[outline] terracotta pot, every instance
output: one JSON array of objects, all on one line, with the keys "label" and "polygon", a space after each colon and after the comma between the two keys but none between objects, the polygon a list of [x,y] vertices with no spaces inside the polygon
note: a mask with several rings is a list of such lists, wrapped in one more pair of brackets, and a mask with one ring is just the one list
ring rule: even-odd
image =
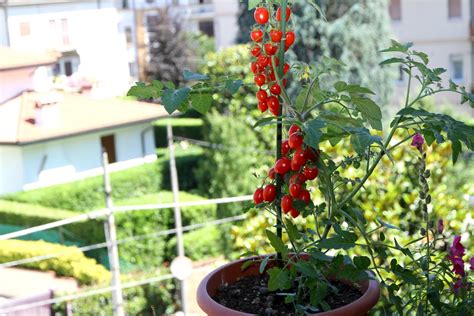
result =
[{"label": "terracotta pot", "polygon": [[[241,271],[242,264],[249,259],[244,259],[235,261],[218,268],[206,276],[201,282],[198,288],[197,295],[197,302],[201,309],[209,316],[234,316],[253,315],[233,310],[221,305],[211,298],[215,295],[220,285],[227,283],[233,283],[238,279],[245,276],[255,275],[259,275],[258,265],[252,265],[244,271]],[[320,316],[336,316],[340,315],[347,316],[358,316],[366,315],[375,305],[379,299],[380,291],[377,280],[366,280],[359,283],[363,295],[357,300],[345,306],[326,312],[314,314]]]}]

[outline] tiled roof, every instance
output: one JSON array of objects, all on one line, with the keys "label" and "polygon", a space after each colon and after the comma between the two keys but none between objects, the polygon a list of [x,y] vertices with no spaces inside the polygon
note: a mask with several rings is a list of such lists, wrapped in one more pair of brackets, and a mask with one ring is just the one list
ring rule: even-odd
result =
[{"label": "tiled roof", "polygon": [[0,144],[25,144],[60,138],[118,127],[148,122],[168,115],[162,106],[143,102],[118,99],[102,100],[96,100],[83,95],[63,93],[59,94],[61,100],[55,106],[57,110],[55,114],[58,118],[55,127],[38,125],[35,107],[39,100],[49,99],[40,93],[32,92],[26,92],[0,106]]},{"label": "tiled roof", "polygon": [[0,47],[0,71],[3,71],[13,69],[46,65],[55,64],[59,56],[55,53],[43,53],[41,54],[22,51],[17,50],[6,47]]}]

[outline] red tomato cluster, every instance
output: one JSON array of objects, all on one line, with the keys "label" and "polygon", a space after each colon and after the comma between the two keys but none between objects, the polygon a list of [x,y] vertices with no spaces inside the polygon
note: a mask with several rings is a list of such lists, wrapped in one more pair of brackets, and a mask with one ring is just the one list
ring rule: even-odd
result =
[{"label": "red tomato cluster", "polygon": [[268,172],[268,179],[271,182],[256,190],[253,196],[255,205],[265,202],[271,203],[275,201],[276,195],[276,187],[274,184],[276,178],[276,174],[280,174],[283,180],[286,184],[281,201],[281,207],[285,215],[289,214],[294,218],[298,217],[300,213],[294,206],[294,201],[302,201],[306,205],[310,204],[311,198],[310,192],[306,188],[307,181],[311,181],[316,179],[318,175],[318,169],[315,164],[319,156],[319,152],[312,148],[304,144],[304,136],[299,126],[293,124],[288,131],[289,138],[282,141],[281,150],[282,158],[280,158]]},{"label": "red tomato cluster", "polygon": [[[279,64],[279,60],[276,56],[282,42],[286,51],[292,46],[295,40],[295,33],[289,29],[284,36],[280,28],[279,30],[282,12],[280,6],[272,18],[266,7],[258,7],[254,13],[254,18],[257,24],[251,32],[250,37],[252,41],[251,51],[252,59],[253,59],[249,67],[254,75],[254,81],[259,89],[257,93],[258,107],[262,114],[268,110],[275,116],[279,116],[280,101],[279,97],[283,89],[277,81],[272,61],[272,58],[277,68]],[[286,21],[289,21],[291,14],[291,9],[287,6],[286,13]],[[285,76],[290,68],[289,64],[285,63],[283,72]],[[287,78],[282,78],[281,83],[286,87]]]}]

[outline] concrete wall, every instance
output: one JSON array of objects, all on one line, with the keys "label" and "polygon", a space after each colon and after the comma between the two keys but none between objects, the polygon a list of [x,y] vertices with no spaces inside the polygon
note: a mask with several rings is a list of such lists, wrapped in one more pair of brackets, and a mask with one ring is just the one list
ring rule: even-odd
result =
[{"label": "concrete wall", "polygon": [[142,134],[144,130],[145,150],[145,156],[151,156],[155,154],[154,134],[149,124],[141,124],[133,126],[125,127],[97,133],[83,135],[36,144],[21,146],[0,146],[0,193],[14,192],[24,189],[31,189],[44,186],[71,181],[100,173],[101,164],[101,146],[100,137],[113,134],[115,138],[116,158],[115,169],[122,169],[145,162],[142,150]]},{"label": "concrete wall", "polygon": [[8,71],[4,71],[0,72],[0,105],[6,101],[18,95],[24,91],[29,89],[33,89],[33,80],[34,68],[24,68]]}]

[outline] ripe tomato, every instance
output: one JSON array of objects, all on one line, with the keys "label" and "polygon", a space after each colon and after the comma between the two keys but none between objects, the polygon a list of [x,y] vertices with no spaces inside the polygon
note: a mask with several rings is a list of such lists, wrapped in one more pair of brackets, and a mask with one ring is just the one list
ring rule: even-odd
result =
[{"label": "ripe tomato", "polygon": [[295,163],[294,160],[291,160],[291,170],[294,171],[299,171],[301,168],[301,166]]},{"label": "ripe tomato", "polygon": [[257,59],[257,63],[262,69],[266,67],[271,61],[270,57],[265,57],[267,56],[260,55]]},{"label": "ripe tomato", "polygon": [[257,42],[261,42],[263,38],[263,31],[259,29],[255,29],[250,33],[250,37],[252,41]]},{"label": "ripe tomato", "polygon": [[305,190],[302,190],[299,196],[298,195],[298,200],[300,200],[304,202],[307,206],[310,203],[311,199],[311,197],[309,191]]},{"label": "ripe tomato", "polygon": [[319,151],[314,149],[315,148],[309,148],[309,146],[306,150],[307,152],[307,156],[309,160],[313,161],[317,161],[319,155]]},{"label": "ripe tomato", "polygon": [[264,201],[263,194],[264,190],[261,188],[257,188],[259,189],[256,189],[253,196],[253,200],[255,204],[259,204],[263,202]]},{"label": "ripe tomato", "polygon": [[[276,17],[277,21],[281,22],[282,11],[280,6],[277,10],[277,14]],[[291,11],[290,7],[286,7],[286,22],[288,22],[290,18],[291,12]]]},{"label": "ripe tomato", "polygon": [[280,95],[281,91],[281,87],[276,83],[272,85],[270,89],[270,92],[275,95]]},{"label": "ripe tomato", "polygon": [[299,133],[294,133],[290,135],[289,140],[289,144],[290,148],[295,149],[296,149],[302,146],[304,140],[303,136],[298,134]]},{"label": "ripe tomato", "polygon": [[269,73],[269,77],[270,81],[275,81],[276,79],[275,73],[272,68]]},{"label": "ripe tomato", "polygon": [[259,74],[254,77],[254,83],[255,81],[256,85],[261,86],[265,84],[266,80],[265,76],[263,74]]},{"label": "ripe tomato", "polygon": [[265,53],[266,51],[267,55],[271,55],[270,56],[274,55],[277,51],[278,50],[278,46],[271,44],[272,43],[268,43],[264,45]]},{"label": "ripe tomato", "polygon": [[272,42],[279,43],[281,40],[283,36],[283,34],[281,30],[272,29],[269,33],[270,37],[272,41]]},{"label": "ripe tomato", "polygon": [[295,174],[291,176],[289,183],[298,183],[303,184],[306,180],[306,179],[304,175],[300,173],[295,173]]},{"label": "ripe tomato", "polygon": [[268,202],[272,202],[275,200],[276,194],[276,189],[275,185],[271,184],[269,184],[264,188],[263,193],[263,197],[264,201]]},{"label": "ripe tomato", "polygon": [[304,149],[300,147],[301,148],[297,148],[294,154],[293,159],[294,163],[300,166],[303,166],[307,161],[306,153]]},{"label": "ripe tomato", "polygon": [[297,210],[293,208],[290,212],[290,214],[293,218],[297,218],[300,214],[301,213]]},{"label": "ripe tomato", "polygon": [[259,67],[257,63],[255,62],[251,62],[250,64],[250,68],[252,72],[252,73],[256,74],[259,73]]},{"label": "ripe tomato", "polygon": [[266,91],[260,89],[256,94],[257,99],[260,101],[266,101],[268,96]]},{"label": "ripe tomato", "polygon": [[255,57],[256,57],[260,56],[261,52],[261,48],[259,46],[255,46],[251,51],[251,55]]},{"label": "ripe tomato", "polygon": [[285,214],[289,212],[292,209],[293,205],[293,201],[292,197],[288,195],[284,195],[281,200],[281,207],[282,209]]},{"label": "ripe tomato", "polygon": [[274,171],[279,174],[282,175],[283,175],[290,171],[291,167],[290,165],[291,163],[288,157],[283,157],[276,161],[274,168]]},{"label": "ripe tomato", "polygon": [[268,173],[268,177],[273,180],[275,179],[276,175],[275,169],[273,167],[269,169]]},{"label": "ripe tomato", "polygon": [[254,13],[254,17],[255,21],[259,24],[264,24],[268,22],[269,18],[269,13],[267,9],[263,7],[260,7],[256,9]]},{"label": "ripe tomato", "polygon": [[294,124],[290,126],[288,133],[289,135],[293,135],[292,134],[300,132],[301,130],[299,126],[295,124]]},{"label": "ripe tomato", "polygon": [[281,146],[281,154],[283,155],[287,155],[290,150],[289,143],[288,145],[288,140],[283,140]]},{"label": "ripe tomato", "polygon": [[270,112],[276,116],[280,115],[279,114],[279,111],[280,103],[277,97],[273,96],[269,96],[267,100],[267,104],[269,109],[270,109]]},{"label": "ripe tomato", "polygon": [[308,180],[314,180],[318,175],[319,171],[317,167],[316,166],[312,167],[306,166],[303,172],[305,176]]},{"label": "ripe tomato", "polygon": [[278,68],[279,64],[279,58],[275,56],[274,58],[275,62],[275,64]]},{"label": "ripe tomato", "polygon": [[268,108],[268,106],[266,101],[261,101],[259,102],[258,103],[258,108],[263,114]]},{"label": "ripe tomato", "polygon": [[289,70],[290,68],[290,65],[287,63],[284,64],[284,68],[283,71],[285,75]]},{"label": "ripe tomato", "polygon": [[302,185],[298,183],[291,183],[289,187],[289,191],[290,195],[294,198],[297,198],[300,194],[302,189]]},{"label": "ripe tomato", "polygon": [[287,85],[287,79],[286,78],[282,80],[282,83],[285,88]]},{"label": "ripe tomato", "polygon": [[290,31],[286,33],[285,40],[285,47],[290,47],[295,41],[295,33],[291,31]]}]

